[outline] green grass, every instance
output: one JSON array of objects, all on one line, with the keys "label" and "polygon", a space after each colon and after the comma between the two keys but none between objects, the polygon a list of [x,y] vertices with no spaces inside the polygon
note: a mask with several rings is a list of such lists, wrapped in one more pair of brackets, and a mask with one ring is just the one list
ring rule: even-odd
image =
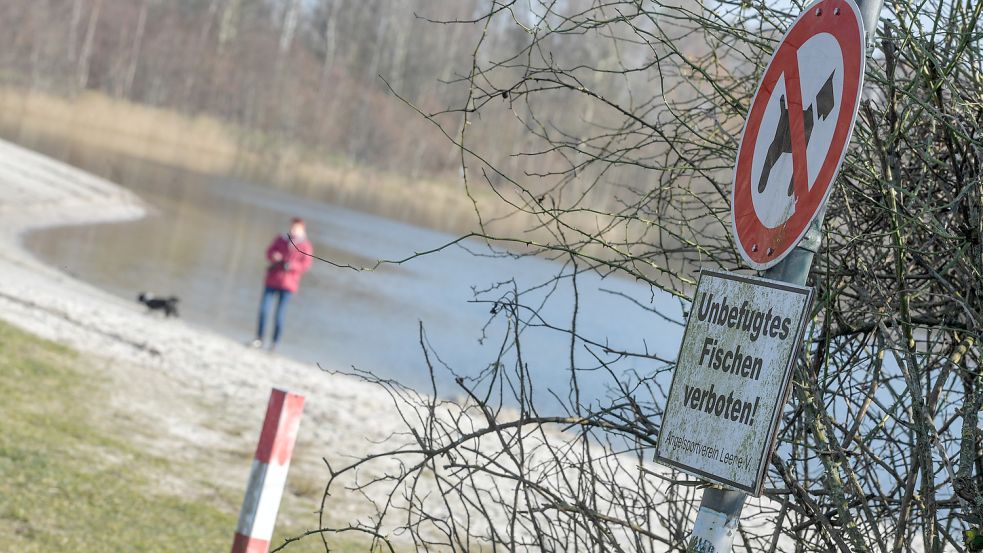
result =
[{"label": "green grass", "polygon": [[[183,498],[168,492],[166,483],[156,481],[163,476],[181,473],[189,468],[172,465],[170,461],[141,451],[125,441],[126,428],[114,425],[107,401],[110,383],[95,361],[57,344],[40,339],[0,322],[0,537],[0,551],[37,552],[70,551],[74,553],[123,551],[160,553],[229,550],[238,512],[225,501]],[[324,551],[316,536],[285,548],[288,552]],[[343,541],[333,551],[366,551],[365,544]],[[271,545],[281,544],[283,536],[299,534],[302,528],[279,529]],[[220,495],[241,497],[239,490],[228,490]]]},{"label": "green grass", "polygon": [[7,536],[2,547],[14,551],[134,551],[175,552],[227,550],[235,524],[235,515],[201,503],[185,501],[177,497],[152,493],[144,466],[159,466],[159,460],[145,456],[95,422],[94,411],[104,404],[106,382],[91,375],[92,363],[67,348],[38,339],[0,322],[0,508],[0,535]]}]

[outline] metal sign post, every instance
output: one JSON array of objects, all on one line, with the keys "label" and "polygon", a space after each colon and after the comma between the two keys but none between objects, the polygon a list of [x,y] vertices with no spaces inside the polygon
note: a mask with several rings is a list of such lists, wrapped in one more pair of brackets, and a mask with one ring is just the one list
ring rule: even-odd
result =
[{"label": "metal sign post", "polygon": [[[731,553],[741,513],[747,496],[744,492],[717,487],[705,489],[687,550],[691,553]],[[764,277],[804,286],[810,270],[814,256],[821,242],[821,227],[825,209],[820,207],[795,247],[782,259],[764,273]],[[857,2],[868,44],[872,41],[884,0],[857,0]]]}]

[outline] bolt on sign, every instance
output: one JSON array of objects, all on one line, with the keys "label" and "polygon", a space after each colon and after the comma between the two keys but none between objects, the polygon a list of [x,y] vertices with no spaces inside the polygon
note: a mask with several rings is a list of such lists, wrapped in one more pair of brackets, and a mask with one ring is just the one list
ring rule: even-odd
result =
[{"label": "bolt on sign", "polygon": [[728,273],[704,270],[701,274],[681,345],[656,447],[657,461],[711,481],[758,496],[761,492],[768,459],[772,451],[782,409],[787,399],[794,360],[800,346],[814,291],[810,288],[771,280]]}]

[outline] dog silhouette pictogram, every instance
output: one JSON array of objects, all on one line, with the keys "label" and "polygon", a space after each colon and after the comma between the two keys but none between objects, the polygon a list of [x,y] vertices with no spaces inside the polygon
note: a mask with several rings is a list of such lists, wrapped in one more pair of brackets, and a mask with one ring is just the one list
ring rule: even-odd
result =
[{"label": "dog silhouette pictogram", "polygon": [[[780,100],[781,115],[773,139],[767,151],[763,169],[758,182],[757,188],[759,193],[763,193],[768,184],[768,179],[771,171],[780,156],[785,153],[792,154],[792,148],[789,121],[789,112],[786,103],[786,95],[781,95]],[[813,103],[803,111],[805,142],[808,146],[815,122],[814,115],[814,107],[820,118],[825,121],[833,109],[835,101],[833,90],[833,81],[834,71],[828,78],[818,93]],[[790,178],[787,191],[788,197],[793,195],[793,179]]]}]

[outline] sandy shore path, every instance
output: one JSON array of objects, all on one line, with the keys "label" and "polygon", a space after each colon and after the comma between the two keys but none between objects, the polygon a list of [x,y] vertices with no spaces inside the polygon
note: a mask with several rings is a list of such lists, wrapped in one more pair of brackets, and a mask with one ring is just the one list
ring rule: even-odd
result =
[{"label": "sandy shore path", "polygon": [[[218,494],[229,509],[238,510],[270,389],[278,386],[308,397],[280,520],[311,527],[317,523],[311,512],[317,508],[327,476],[322,457],[339,464],[389,436],[399,425],[390,401],[374,387],[350,377],[325,373],[318,368],[249,348],[186,322],[149,315],[141,305],[111,295],[40,262],[20,245],[23,232],[40,227],[126,220],[143,216],[148,208],[136,196],[114,184],[31,151],[0,140],[0,317],[16,326],[98,358],[114,385],[107,411],[123,421],[127,439],[166,458],[176,458],[189,469],[186,475],[159,475],[165,491],[184,494]],[[351,517],[350,507],[343,500],[331,506],[337,518]],[[119,264],[146,262],[140,259],[118,259]]]}]

